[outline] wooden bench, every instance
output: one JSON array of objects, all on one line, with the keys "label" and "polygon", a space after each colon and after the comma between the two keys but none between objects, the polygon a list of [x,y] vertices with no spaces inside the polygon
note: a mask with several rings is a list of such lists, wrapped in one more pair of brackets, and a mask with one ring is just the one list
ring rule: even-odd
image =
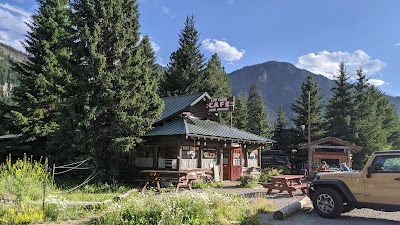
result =
[{"label": "wooden bench", "polygon": [[287,191],[292,198],[294,196],[292,191],[296,191],[298,189],[300,189],[304,195],[306,192],[307,184],[302,184],[300,179],[304,176],[298,175],[282,175],[280,176],[271,176],[271,183],[267,183],[263,182],[259,183],[263,185],[263,187],[268,188],[267,195],[271,194],[272,190],[274,189],[279,190],[279,193],[282,193],[283,191]]},{"label": "wooden bench", "polygon": [[134,180],[136,181],[140,181],[145,182],[141,191],[143,193],[149,184],[152,183],[156,184],[158,190],[161,190],[161,182],[167,182],[176,183],[176,191],[177,193],[182,186],[187,186],[191,191],[192,189],[191,183],[197,178],[193,175],[193,174],[187,171],[181,171],[151,170],[144,170],[141,172],[147,174],[146,178],[141,178]]}]

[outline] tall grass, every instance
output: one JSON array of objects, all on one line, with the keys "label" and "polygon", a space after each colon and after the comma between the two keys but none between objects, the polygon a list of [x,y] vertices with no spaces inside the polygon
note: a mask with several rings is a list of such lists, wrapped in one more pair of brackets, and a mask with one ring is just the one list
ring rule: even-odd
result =
[{"label": "tall grass", "polygon": [[[21,159],[17,159],[13,164],[11,157],[7,157],[6,162],[0,165],[1,168],[0,173],[0,198],[5,204],[0,204],[0,224],[22,224],[44,219],[44,214],[40,207],[40,200],[43,199],[43,184],[45,176],[50,176],[44,173],[44,166],[39,162],[25,156]],[[47,189],[50,190],[54,189],[54,188],[49,181],[47,184]]]},{"label": "tall grass", "polygon": [[240,197],[229,195],[225,195],[212,192],[198,193],[192,192],[177,193],[136,195],[124,202],[116,203],[112,206],[104,216],[91,222],[91,224],[99,225],[106,224],[122,224],[153,225],[178,225],[185,224],[189,225],[228,224],[236,223],[245,224],[262,224],[258,220],[257,213],[271,211],[273,206],[264,199],[259,199],[251,201]]}]

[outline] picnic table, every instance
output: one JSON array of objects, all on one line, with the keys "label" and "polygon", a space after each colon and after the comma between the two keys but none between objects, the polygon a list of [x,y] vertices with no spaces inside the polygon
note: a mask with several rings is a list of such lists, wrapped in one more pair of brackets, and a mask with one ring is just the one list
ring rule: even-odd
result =
[{"label": "picnic table", "polygon": [[298,189],[300,189],[304,195],[305,193],[306,195],[307,184],[303,184],[301,180],[304,176],[302,175],[282,175],[278,176],[271,176],[271,183],[262,183],[263,186],[268,189],[267,195],[271,194],[272,190],[276,189],[280,191],[281,194],[283,191],[287,191],[292,198],[294,196],[292,191],[296,191]]},{"label": "picnic table", "polygon": [[160,182],[169,182],[176,183],[176,192],[178,192],[181,186],[187,186],[191,191],[192,189],[191,183],[196,179],[196,175],[192,173],[194,172],[188,171],[165,170],[143,170],[139,173],[145,175],[145,177],[137,179],[135,180],[137,181],[141,181],[145,182],[141,190],[142,193],[146,190],[147,186],[152,183],[157,185],[157,189],[160,190],[161,188]]}]

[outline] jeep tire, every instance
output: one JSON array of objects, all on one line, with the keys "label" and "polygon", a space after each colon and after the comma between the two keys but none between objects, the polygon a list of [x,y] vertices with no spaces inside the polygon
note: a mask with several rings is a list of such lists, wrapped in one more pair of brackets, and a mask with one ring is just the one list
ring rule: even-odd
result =
[{"label": "jeep tire", "polygon": [[315,191],[315,192],[312,197],[313,199],[313,206],[318,215],[324,218],[328,218],[333,219],[339,217],[340,215],[343,211],[344,210],[343,199],[340,193],[337,191],[331,188],[320,188]]}]

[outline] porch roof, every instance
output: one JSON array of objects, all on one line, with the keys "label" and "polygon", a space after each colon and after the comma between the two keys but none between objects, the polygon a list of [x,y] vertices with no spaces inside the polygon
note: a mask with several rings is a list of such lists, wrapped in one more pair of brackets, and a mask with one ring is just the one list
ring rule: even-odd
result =
[{"label": "porch roof", "polygon": [[192,137],[212,139],[219,139],[227,141],[240,142],[251,142],[263,144],[266,144],[274,142],[270,139],[266,138],[247,132],[236,128],[230,128],[229,126],[213,121],[207,120],[203,120],[196,118],[181,118],[181,119],[170,122],[162,126],[156,127],[144,135],[144,137],[161,136],[184,135],[187,137]]}]

